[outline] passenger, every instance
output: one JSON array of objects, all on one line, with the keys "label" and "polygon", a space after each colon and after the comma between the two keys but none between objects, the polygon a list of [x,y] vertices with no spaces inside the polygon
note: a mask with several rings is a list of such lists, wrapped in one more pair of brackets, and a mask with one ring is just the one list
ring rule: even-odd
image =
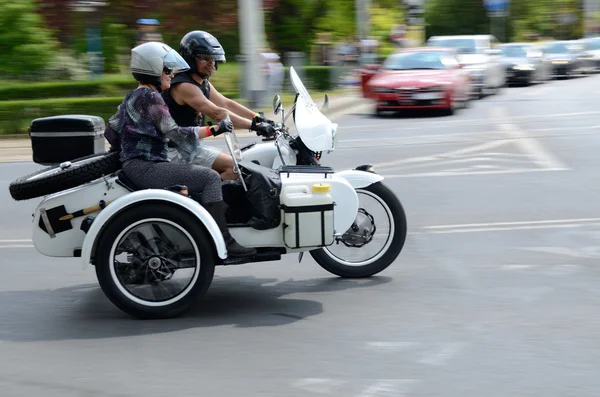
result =
[{"label": "passenger", "polygon": [[[174,72],[186,71],[190,67],[181,56],[166,44],[155,42],[148,42],[135,47],[131,52],[131,73],[138,82],[138,88],[127,94],[117,111],[109,120],[105,136],[114,148],[120,148],[120,159],[123,165],[123,172],[132,182],[140,187],[161,189],[177,184],[186,185],[190,192],[202,192],[202,205],[213,216],[223,235],[230,257],[245,257],[254,255],[257,250],[239,245],[229,233],[225,213],[227,207],[222,198],[221,178],[217,172],[209,168],[190,163],[202,148],[198,141],[209,136],[215,136],[232,130],[231,120],[227,117],[212,127],[180,127],[175,123],[160,93],[169,87]],[[183,160],[178,163],[170,162],[167,156],[169,140],[174,142]]]}]

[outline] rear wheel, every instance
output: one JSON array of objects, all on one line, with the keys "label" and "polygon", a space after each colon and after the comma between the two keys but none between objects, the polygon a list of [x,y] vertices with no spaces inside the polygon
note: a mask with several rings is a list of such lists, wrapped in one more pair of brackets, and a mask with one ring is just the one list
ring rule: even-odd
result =
[{"label": "rear wheel", "polygon": [[[331,246],[311,251],[311,256],[322,267],[333,274],[347,278],[358,278],[369,277],[384,270],[393,263],[400,253],[404,245],[407,232],[407,222],[405,212],[400,202],[393,192],[380,181],[365,188],[356,189],[359,199],[359,211],[352,227]],[[373,203],[373,208],[369,205]]]},{"label": "rear wheel", "polygon": [[98,280],[103,291],[113,304],[130,315],[144,319],[172,318],[185,313],[208,289],[214,276],[215,254],[213,242],[206,230],[195,217],[191,217],[187,211],[167,204],[148,203],[135,205],[125,211],[107,225],[98,242],[95,267]]}]

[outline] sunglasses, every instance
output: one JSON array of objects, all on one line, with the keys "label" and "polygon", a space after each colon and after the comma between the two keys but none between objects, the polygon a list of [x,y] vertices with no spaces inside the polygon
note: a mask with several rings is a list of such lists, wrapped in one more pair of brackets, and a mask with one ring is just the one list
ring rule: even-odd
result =
[{"label": "sunglasses", "polygon": [[163,72],[168,75],[172,74],[173,72],[173,70],[165,66],[163,69]]},{"label": "sunglasses", "polygon": [[199,59],[202,61],[209,62],[214,62],[214,58],[210,55],[199,55],[198,58]]}]

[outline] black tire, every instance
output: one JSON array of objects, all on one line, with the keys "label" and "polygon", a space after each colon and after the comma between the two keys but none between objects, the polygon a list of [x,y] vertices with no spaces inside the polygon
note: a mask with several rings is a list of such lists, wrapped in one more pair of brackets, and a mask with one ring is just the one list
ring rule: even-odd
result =
[{"label": "black tire", "polygon": [[[188,311],[195,302],[207,291],[213,280],[216,255],[213,242],[209,234],[201,223],[186,210],[164,203],[145,203],[132,206],[125,210],[106,226],[99,238],[95,263],[96,274],[101,288],[109,300],[118,308],[134,317],[141,319],[161,319],[177,317]],[[111,251],[120,233],[134,223],[148,218],[156,218],[168,220],[183,228],[193,238],[200,256],[200,268],[196,279],[187,293],[173,303],[160,306],[148,306],[135,302],[123,293],[116,284],[120,281],[114,279],[111,273],[111,267],[114,262],[111,257]]]},{"label": "black tire", "polygon": [[391,265],[401,252],[405,243],[407,232],[407,221],[405,212],[401,203],[393,192],[380,181],[365,188],[357,189],[357,191],[364,190],[369,192],[379,197],[389,208],[393,217],[395,229],[391,244],[385,254],[373,262],[362,266],[353,266],[341,264],[326,253],[324,248],[310,251],[311,256],[320,266],[329,272],[338,276],[346,278],[363,278],[372,276],[381,272]]},{"label": "black tire", "polygon": [[11,195],[14,200],[26,200],[47,195],[69,189],[111,174],[121,169],[121,164],[118,152],[108,152],[88,156],[76,159],[72,161],[69,167],[61,169],[61,165],[52,166],[41,169],[29,175],[20,178],[12,182],[9,186],[9,190]]}]

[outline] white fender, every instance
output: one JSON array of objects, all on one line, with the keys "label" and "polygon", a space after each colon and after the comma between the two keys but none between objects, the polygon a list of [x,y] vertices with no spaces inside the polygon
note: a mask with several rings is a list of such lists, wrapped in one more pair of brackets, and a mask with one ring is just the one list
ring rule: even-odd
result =
[{"label": "white fender", "polygon": [[156,200],[165,201],[176,204],[189,211],[206,227],[215,244],[218,256],[222,259],[227,259],[227,252],[225,243],[221,232],[215,220],[198,202],[174,192],[162,189],[146,189],[126,194],[108,205],[98,214],[85,237],[81,252],[82,266],[85,268],[90,265],[92,253],[95,249],[97,237],[103,227],[114,215],[118,213],[126,207],[138,203],[150,200]]},{"label": "white fender", "polygon": [[335,175],[342,178],[346,179],[350,184],[354,188],[363,188],[380,181],[384,179],[381,175],[374,173],[365,171],[353,170],[343,170],[345,171],[336,172]]}]

